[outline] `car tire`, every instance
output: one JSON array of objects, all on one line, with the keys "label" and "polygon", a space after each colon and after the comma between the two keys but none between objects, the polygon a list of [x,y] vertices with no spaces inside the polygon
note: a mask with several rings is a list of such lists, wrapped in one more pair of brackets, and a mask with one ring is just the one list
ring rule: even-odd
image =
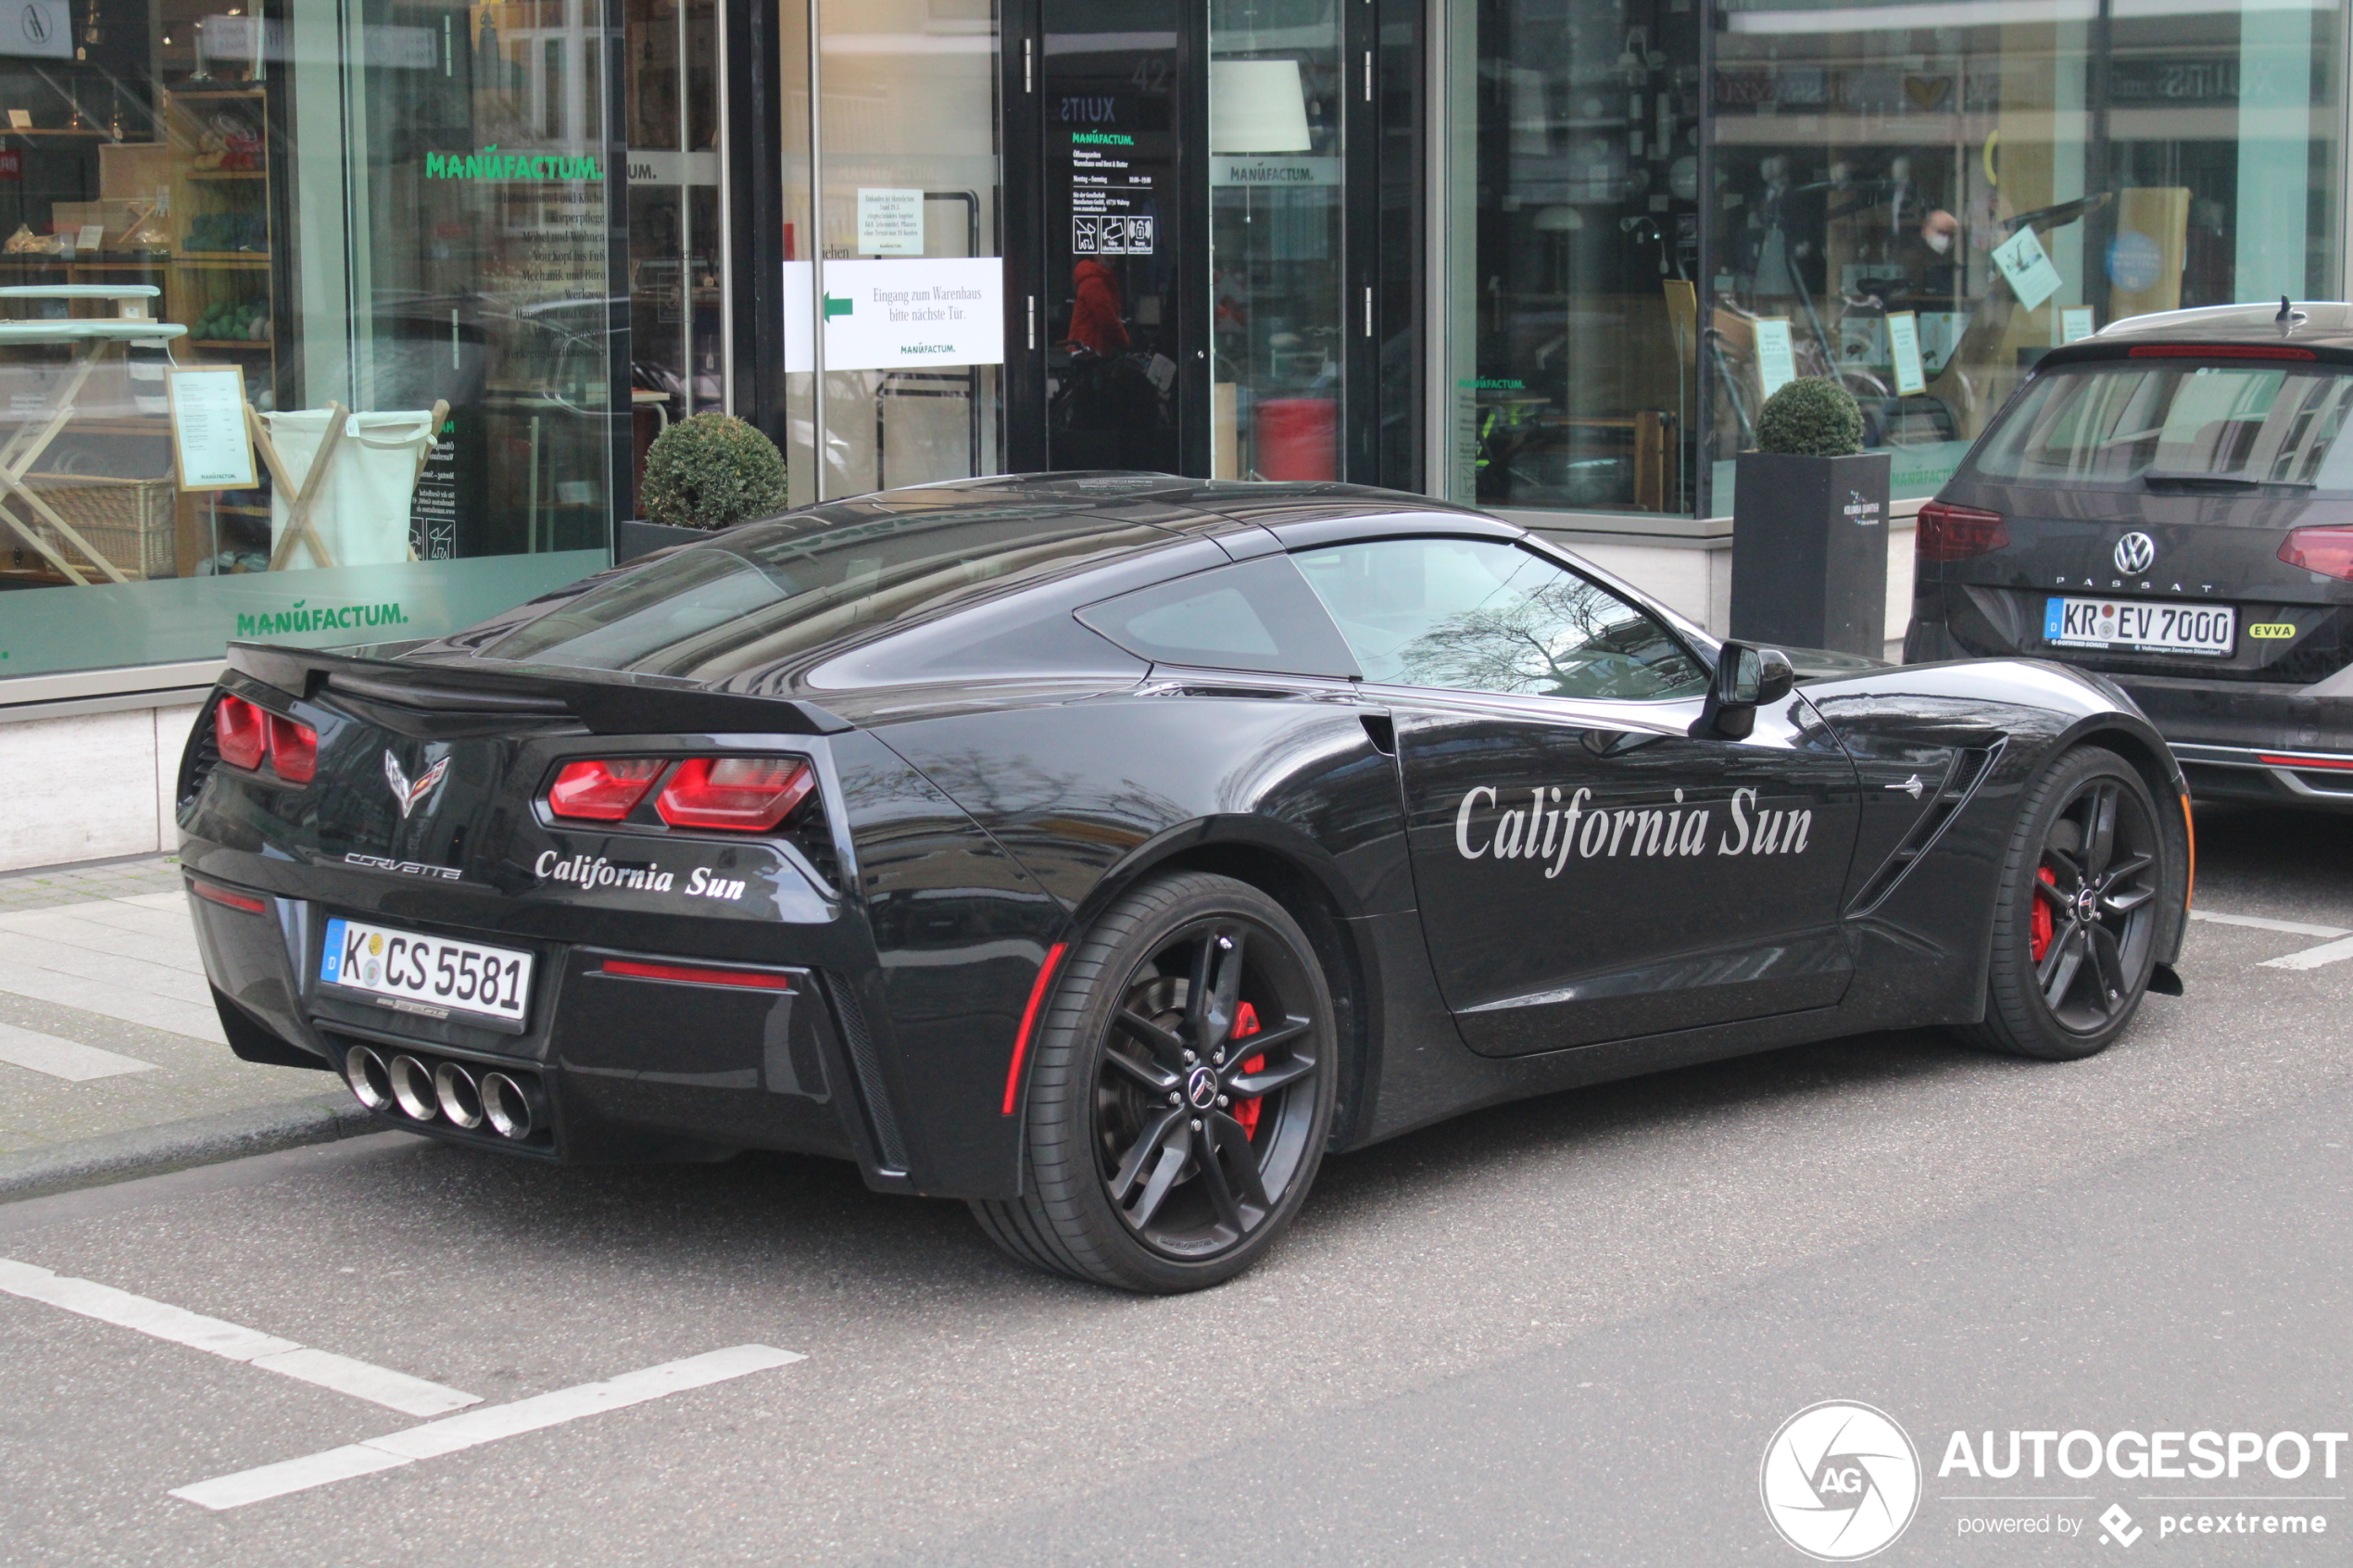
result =
[{"label": "car tire", "polygon": [[1023,1197],[971,1204],[981,1227],[1003,1250],[1030,1266],[1138,1293],[1174,1294],[1211,1286],[1247,1270],[1276,1242],[1306,1199],[1328,1135],[1340,1067],[1331,989],[1310,939],[1280,904],[1255,887],[1222,875],[1187,872],[1155,878],[1125,894],[1074,943],[1054,984],[1032,1044],[1024,1117]]},{"label": "car tire", "polygon": [[2002,866],[1993,922],[1984,1020],[1961,1031],[1973,1045],[2007,1054],[2050,1060],[2082,1060],[2104,1050],[2131,1022],[2148,988],[2166,909],[2181,896],[2176,825],[2161,813],[2145,780],[2124,759],[2104,748],[2088,746],[2070,749],[2053,761],[2027,790]]}]

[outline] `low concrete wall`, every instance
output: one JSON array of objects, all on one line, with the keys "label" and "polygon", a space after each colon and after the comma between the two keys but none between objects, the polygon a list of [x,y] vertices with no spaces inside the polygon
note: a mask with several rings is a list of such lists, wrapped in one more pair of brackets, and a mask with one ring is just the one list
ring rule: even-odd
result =
[{"label": "low concrete wall", "polygon": [[0,871],[157,852],[177,847],[173,796],[180,758],[199,705],[178,703],[167,707],[143,708],[0,723],[0,781],[10,805],[0,829]]}]

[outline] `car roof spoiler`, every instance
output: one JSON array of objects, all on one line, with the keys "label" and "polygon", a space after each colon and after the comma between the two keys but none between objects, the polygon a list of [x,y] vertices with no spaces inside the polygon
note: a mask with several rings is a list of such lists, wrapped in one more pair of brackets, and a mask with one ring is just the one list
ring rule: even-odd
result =
[{"label": "car roof spoiler", "polygon": [[369,700],[424,710],[577,718],[592,734],[615,735],[673,733],[828,734],[854,729],[849,721],[815,704],[802,700],[724,692],[673,679],[566,667],[517,664],[492,669],[403,662],[397,659],[233,641],[226,651],[230,669],[303,700],[312,700],[330,688]]}]

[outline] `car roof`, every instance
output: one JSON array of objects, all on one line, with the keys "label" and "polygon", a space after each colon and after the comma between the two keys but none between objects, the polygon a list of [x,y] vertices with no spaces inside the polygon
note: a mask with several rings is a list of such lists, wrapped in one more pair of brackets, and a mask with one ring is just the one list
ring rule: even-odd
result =
[{"label": "car roof", "polygon": [[2134,348],[2158,345],[2193,347],[2306,348],[2321,360],[2353,360],[2353,305],[2330,301],[2289,302],[2290,320],[2281,321],[2281,304],[2234,305],[2153,313],[2119,320],[2091,336],[2052,351],[2040,362],[2046,366],[2124,357]]}]

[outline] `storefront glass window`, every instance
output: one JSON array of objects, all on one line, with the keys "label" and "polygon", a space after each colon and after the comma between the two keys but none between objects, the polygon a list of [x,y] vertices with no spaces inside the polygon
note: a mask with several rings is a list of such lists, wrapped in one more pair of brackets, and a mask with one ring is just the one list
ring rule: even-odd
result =
[{"label": "storefront glass window", "polygon": [[1444,192],[1451,314],[1444,326],[1453,412],[1447,494],[1498,507],[1690,514],[1694,505],[1695,345],[1702,8],[1680,0],[1459,0],[1447,9],[1449,126]]},{"label": "storefront glass window", "polygon": [[44,26],[0,39],[0,676],[216,658],[233,636],[331,645],[434,635],[596,568],[608,559],[623,317],[611,297],[604,0],[513,0],[445,7],[296,0],[264,19],[200,0],[84,7],[31,0]]},{"label": "storefront glass window", "polygon": [[[2338,286],[2342,16],[2335,5],[2121,0],[2025,8],[1994,0],[1824,9],[1783,0],[1731,0],[1714,58],[1709,357],[1714,510],[1730,511],[1732,456],[1749,445],[1760,400],[1787,375],[1837,376],[1863,403],[1869,445],[1892,450],[1896,496],[1930,495],[2042,354],[2125,316],[2187,307],[2335,295]],[[1887,26],[1857,25],[1883,8]]]},{"label": "storefront glass window", "polygon": [[[999,167],[999,31],[991,0],[822,0],[816,50],[809,48],[807,6],[786,6],[783,56],[788,226],[784,316],[793,444],[788,458],[796,503],[993,471],[1000,466],[1004,298]],[[823,404],[813,404],[809,372],[823,368]],[[812,83],[820,111],[812,126],[808,108]]]}]

